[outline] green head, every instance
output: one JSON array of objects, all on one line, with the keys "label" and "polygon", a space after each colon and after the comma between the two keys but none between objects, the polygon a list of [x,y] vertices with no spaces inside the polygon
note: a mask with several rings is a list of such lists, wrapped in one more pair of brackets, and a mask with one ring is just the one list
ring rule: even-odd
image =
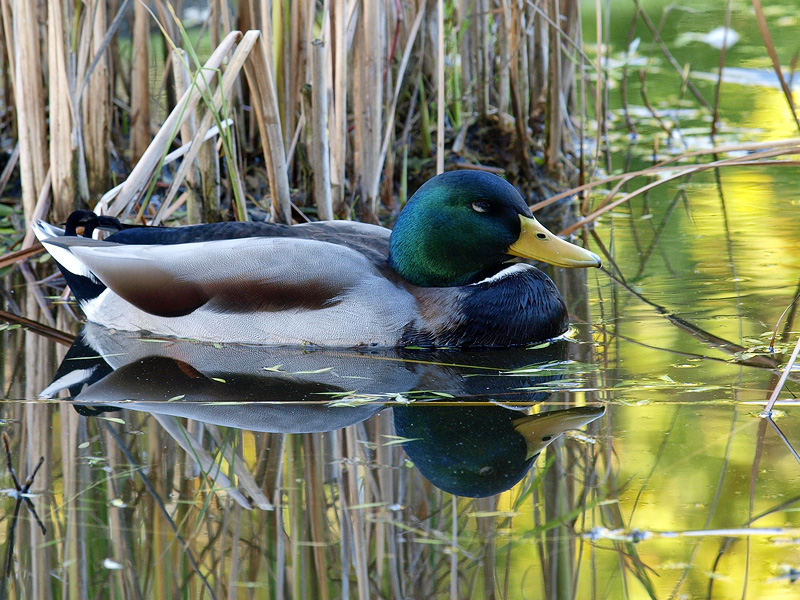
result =
[{"label": "green head", "polygon": [[532,216],[528,207],[514,187],[498,176],[481,171],[464,170],[444,173],[433,178],[420,187],[410,200],[397,220],[391,236],[389,259],[391,266],[409,282],[422,287],[440,287],[465,285],[474,281],[484,272],[499,265],[512,255],[532,258],[566,267],[600,266],[600,259],[592,253],[558,238],[539,225]]}]

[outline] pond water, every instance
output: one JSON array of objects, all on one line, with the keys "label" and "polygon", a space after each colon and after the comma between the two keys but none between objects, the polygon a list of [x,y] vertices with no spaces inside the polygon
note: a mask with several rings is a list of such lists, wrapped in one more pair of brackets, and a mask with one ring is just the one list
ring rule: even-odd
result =
[{"label": "pond water", "polygon": [[[709,171],[663,184],[604,215],[584,242],[606,260],[603,271],[551,272],[570,308],[574,328],[567,339],[531,348],[471,353],[413,351],[359,352],[275,349],[145,338],[88,327],[70,349],[13,326],[0,332],[5,401],[0,418],[11,461],[23,484],[44,457],[27,496],[15,493],[7,468],[0,499],[4,597],[59,598],[795,598],[800,574],[800,461],[795,450],[800,414],[795,397],[799,372],[790,373],[770,421],[760,416],[800,333],[790,306],[800,287],[800,179],[794,169],[754,165]],[[613,168],[631,171],[647,167],[658,157],[710,146],[708,114],[688,100],[678,74],[643,42],[628,62],[649,61],[649,90],[662,112],[656,117],[631,95],[628,108],[637,134],[630,137],[621,103],[611,114]],[[786,137],[794,126],[780,90],[741,79],[723,86],[719,116],[725,141],[767,141]],[[64,330],[78,331],[68,305],[50,315],[39,308],[54,289],[36,284],[28,268],[6,274],[4,293],[28,316]],[[730,51],[732,63],[747,69],[766,66],[749,22],[733,20],[743,40]],[[667,19],[667,28],[704,32],[723,22],[721,12]],[[702,72],[712,72],[719,55],[692,41],[675,49],[680,62],[695,54]],[[626,60],[627,23],[609,55],[617,66]],[[515,432],[526,425],[540,435],[526,447]],[[696,78],[699,92],[713,99],[714,79]],[[788,23],[777,28],[776,36],[787,36]]]}]

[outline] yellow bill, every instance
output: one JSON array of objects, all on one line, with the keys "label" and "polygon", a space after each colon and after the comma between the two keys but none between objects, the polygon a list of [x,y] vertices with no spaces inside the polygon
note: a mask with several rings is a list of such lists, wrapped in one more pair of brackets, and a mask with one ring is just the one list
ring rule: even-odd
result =
[{"label": "yellow bill", "polygon": [[561,267],[571,268],[600,267],[602,262],[599,256],[592,252],[569,242],[558,237],[546,229],[536,219],[519,215],[521,226],[521,231],[518,240],[509,247],[508,254],[524,258],[538,260]]}]

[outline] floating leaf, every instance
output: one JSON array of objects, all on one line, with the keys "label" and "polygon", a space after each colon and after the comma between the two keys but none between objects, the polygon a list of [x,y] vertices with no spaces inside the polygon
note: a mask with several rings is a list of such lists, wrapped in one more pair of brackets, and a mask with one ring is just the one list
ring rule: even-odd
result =
[{"label": "floating leaf", "polygon": [[418,441],[423,438],[408,438],[400,436],[385,435],[381,437],[390,438],[390,440],[381,444],[384,446],[390,446],[409,442]]}]

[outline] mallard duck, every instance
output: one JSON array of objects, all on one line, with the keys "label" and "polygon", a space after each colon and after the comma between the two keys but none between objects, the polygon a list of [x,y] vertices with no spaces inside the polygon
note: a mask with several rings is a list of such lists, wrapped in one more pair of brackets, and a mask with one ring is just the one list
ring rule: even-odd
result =
[{"label": "mallard duck", "polygon": [[443,173],[423,184],[408,202],[392,230],[374,225],[347,221],[317,222],[291,226],[269,223],[222,223],[171,228],[145,227],[122,229],[102,241],[74,235],[74,223],[64,231],[39,221],[36,234],[58,264],[88,320],[117,330],[142,331],[175,337],[274,345],[487,347],[521,345],[557,337],[568,328],[566,307],[552,280],[532,265],[508,262],[513,256],[540,260],[562,267],[601,266],[598,255],[558,238],[539,224],[515,188],[496,175],[468,170]]}]

